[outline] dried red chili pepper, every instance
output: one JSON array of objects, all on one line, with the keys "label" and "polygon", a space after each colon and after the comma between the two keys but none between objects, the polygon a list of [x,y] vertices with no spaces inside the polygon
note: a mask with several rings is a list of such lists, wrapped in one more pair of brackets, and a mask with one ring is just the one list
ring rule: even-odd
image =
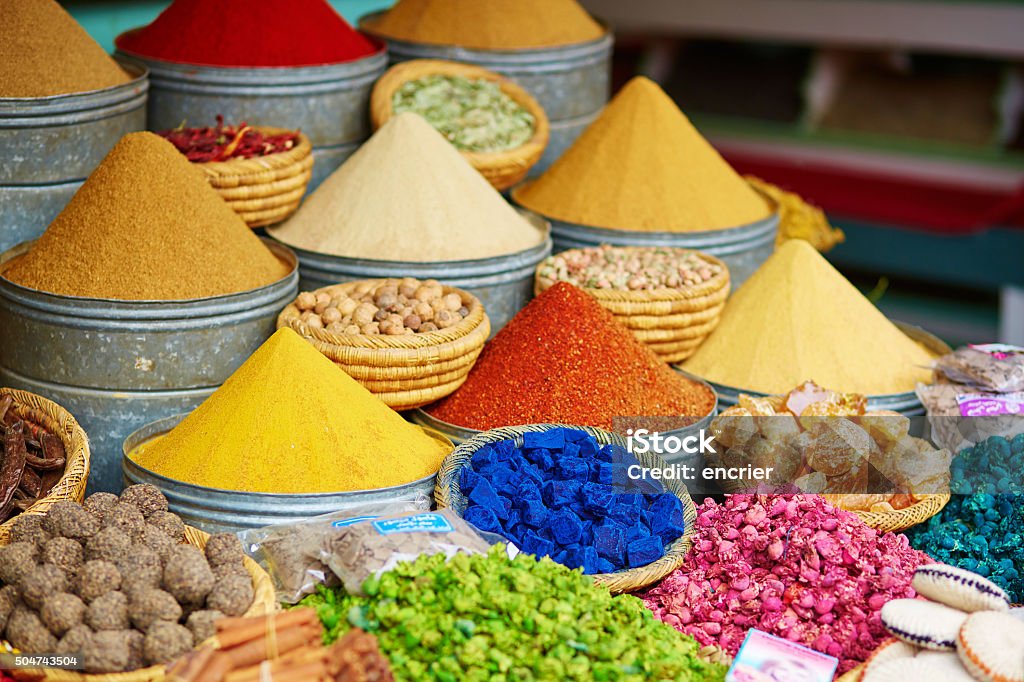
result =
[{"label": "dried red chili pepper", "polygon": [[19,422],[7,428],[4,440],[4,458],[3,463],[0,467],[0,521],[5,521],[9,518],[15,492],[17,491],[25,469],[25,461],[27,453],[24,432],[24,422]]},{"label": "dried red chili pepper", "polygon": [[183,125],[175,129],[164,131],[159,134],[170,142],[192,162],[199,163],[265,156],[290,150],[297,144],[298,132],[291,132],[274,135],[266,135],[242,122],[237,126],[224,125],[223,116],[217,115],[215,127],[195,128],[187,128]]}]

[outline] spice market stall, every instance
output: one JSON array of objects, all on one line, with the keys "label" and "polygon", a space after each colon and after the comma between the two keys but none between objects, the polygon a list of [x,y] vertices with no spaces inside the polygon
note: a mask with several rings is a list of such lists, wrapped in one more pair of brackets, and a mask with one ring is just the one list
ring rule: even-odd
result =
[{"label": "spice market stall", "polygon": [[[612,32],[574,0],[401,0],[351,26],[324,0],[174,0],[116,39],[118,55],[139,58],[152,72],[148,132],[139,132],[146,73],[110,57],[51,0],[0,0],[0,146],[18,162],[0,165],[0,387],[0,439],[0,679],[15,654],[37,657],[17,678],[74,682],[490,682],[519,680],[733,682],[1024,681],[1024,501],[1023,350],[996,344],[958,348],[889,318],[820,254],[843,239],[819,211],[782,187],[734,171],[654,80],[633,76],[608,104]],[[35,157],[20,107],[89,99],[105,117],[115,93],[121,108],[101,132],[75,121]],[[32,233],[5,217],[3,197],[33,162],[51,172],[40,185],[69,191]]]}]

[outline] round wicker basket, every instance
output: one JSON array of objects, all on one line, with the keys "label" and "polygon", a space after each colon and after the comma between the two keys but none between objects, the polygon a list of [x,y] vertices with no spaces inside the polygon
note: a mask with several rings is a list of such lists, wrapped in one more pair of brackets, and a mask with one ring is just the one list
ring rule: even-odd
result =
[{"label": "round wicker basket", "polygon": [[[438,331],[392,336],[387,335],[339,334],[308,326],[301,321],[300,313],[294,302],[279,314],[277,328],[289,327],[300,334],[322,353],[379,398],[395,410],[406,410],[425,405],[449,395],[462,385],[477,359],[490,332],[490,322],[480,301],[470,293],[450,286],[442,286],[444,294],[454,293],[460,296],[469,312],[468,316],[452,327]],[[323,288],[313,293],[326,293],[333,296],[350,292],[362,283],[382,284],[401,281],[381,279],[354,281]]]},{"label": "round wicker basket", "polygon": [[59,438],[64,446],[66,463],[63,475],[46,496],[18,515],[0,525],[0,546],[8,543],[11,528],[19,516],[44,514],[53,503],[62,500],[83,501],[90,467],[90,452],[86,433],[68,411],[51,401],[34,394],[14,389],[0,388],[0,399],[9,394],[13,400],[10,410],[20,418],[51,433]]},{"label": "round wicker basket", "polygon": [[[659,581],[681,565],[691,546],[697,515],[695,504],[686,489],[678,480],[663,480],[665,487],[682,501],[685,526],[685,533],[669,545],[664,556],[645,566],[608,574],[595,574],[590,576],[596,584],[606,586],[614,594],[634,591]],[[467,507],[467,500],[461,491],[458,482],[461,469],[470,465],[474,453],[485,445],[513,438],[521,445],[524,432],[540,432],[565,426],[554,424],[539,424],[495,429],[478,434],[459,446],[445,458],[439,471],[434,495],[438,508],[451,507],[460,517]],[[615,444],[625,447],[625,441],[621,436],[593,427],[569,426],[592,435],[600,444]],[[635,456],[641,465],[650,468],[665,468],[665,463],[657,455],[646,453]]]},{"label": "round wicker basket", "polygon": [[[876,512],[859,510],[850,510],[870,527],[883,532],[900,532],[916,525],[923,523],[940,512],[950,500],[950,494],[933,494],[925,496],[919,501],[912,505],[900,510]],[[826,495],[830,502],[841,508],[842,504],[836,504],[837,500],[833,500],[834,495]]]},{"label": "round wicker basket", "polygon": [[[691,356],[717,325],[730,290],[730,278],[727,266],[715,256],[686,249],[665,247],[681,256],[694,254],[707,263],[721,267],[721,271],[706,282],[678,289],[667,288],[645,291],[635,291],[589,288],[584,289],[663,359],[666,363],[676,363]],[[539,294],[557,282],[541,275],[541,270],[555,258],[563,258],[574,250],[549,257],[538,265],[535,278],[535,294]],[[631,252],[639,247],[612,247],[614,251]]]},{"label": "round wicker basket", "polygon": [[[289,150],[265,156],[195,164],[205,172],[208,182],[251,228],[269,225],[282,221],[297,210],[312,175],[313,158],[311,141],[300,131],[296,146]],[[261,126],[253,128],[268,136],[291,132],[285,129]]]},{"label": "round wicker basket", "polygon": [[[31,671],[46,680],[57,682],[158,682],[165,679],[165,665],[158,665],[123,673],[88,674],[70,670],[50,669],[44,671]],[[254,595],[253,603],[244,615],[249,616],[263,615],[277,610],[278,604],[274,587],[268,574],[254,561],[247,556],[243,560],[245,567],[253,581]],[[210,536],[206,533],[186,525],[185,532],[185,542],[203,550]]]},{"label": "round wicker basket", "polygon": [[550,132],[549,120],[542,107],[521,87],[508,78],[480,67],[449,61],[424,59],[407,61],[394,65],[377,81],[372,92],[370,105],[371,121],[374,129],[379,128],[393,116],[393,95],[405,82],[433,75],[444,75],[473,79],[484,79],[499,83],[502,91],[533,115],[536,122],[533,137],[522,145],[512,149],[494,152],[460,152],[498,191],[506,189],[522,181],[530,170],[540,159],[548,143]]}]

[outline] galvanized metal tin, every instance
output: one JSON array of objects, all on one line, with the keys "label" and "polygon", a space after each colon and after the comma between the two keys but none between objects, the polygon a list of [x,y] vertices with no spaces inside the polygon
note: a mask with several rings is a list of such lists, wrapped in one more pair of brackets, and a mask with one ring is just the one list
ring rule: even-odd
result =
[{"label": "galvanized metal tin", "polygon": [[0,253],[25,240],[37,237],[60,211],[80,185],[122,136],[145,128],[145,108],[149,83],[147,70],[141,65],[125,61],[121,65],[133,77],[128,83],[100,90],[37,98],[0,98],[0,194]]},{"label": "galvanized metal tin", "polygon": [[[407,484],[374,490],[308,494],[276,494],[233,491],[196,486],[159,475],[140,466],[130,459],[130,454],[142,444],[168,432],[182,420],[185,415],[177,415],[147,425],[130,434],[124,441],[122,449],[122,469],[124,486],[145,482],[157,486],[168,499],[170,511],[179,515],[185,523],[210,533],[221,532],[237,532],[241,530],[288,522],[319,515],[353,509],[367,504],[416,500],[422,496],[432,500],[436,474]],[[448,442],[442,435],[426,430],[429,436]]]},{"label": "galvanized metal tin", "polygon": [[[530,176],[538,175],[555,161],[596,117],[610,97],[611,57],[614,39],[611,29],[597,40],[571,45],[546,48],[515,50],[485,50],[407,42],[376,36],[387,42],[391,63],[417,59],[441,59],[477,65],[512,78],[529,92],[544,109],[551,123],[551,133],[549,145],[543,157],[531,170]],[[369,26],[381,12],[365,16],[360,22],[360,29],[373,35]]]},{"label": "galvanized metal tin", "polygon": [[374,55],[344,63],[313,66],[249,68],[202,66],[162,61],[118,51],[149,66],[151,86],[148,109],[148,127],[153,130],[171,129],[186,121],[194,125],[210,125],[219,114],[229,121],[245,121],[251,124],[300,129],[313,143],[315,162],[310,192],[368,137],[371,131],[368,113],[370,90],[387,66],[387,52],[383,48]]},{"label": "galvanized metal tin", "polygon": [[[274,332],[278,312],[298,294],[297,258],[286,248],[268,240],[267,245],[292,269],[287,276],[272,284],[238,294],[186,301],[129,301],[90,299],[60,296],[25,288],[0,277],[0,376],[5,384],[37,392],[68,407],[90,435],[93,457],[90,490],[118,490],[120,483],[120,446],[127,434],[142,425],[199,403],[227,378]],[[0,255],[0,266],[30,248],[28,243]]]},{"label": "galvanized metal tin", "polygon": [[767,218],[748,225],[729,229],[694,232],[647,232],[610,229],[586,226],[550,219],[555,254],[573,248],[584,248],[607,244],[615,246],[655,246],[678,247],[698,250],[716,256],[725,262],[729,269],[732,288],[736,290],[773,253],[780,215],[776,212]]},{"label": "galvanized metal tin", "polygon": [[[914,391],[899,393],[868,396],[868,410],[887,410],[897,412],[909,417],[925,415],[925,409]],[[939,338],[918,327],[897,321],[892,322],[910,338],[934,353],[941,355],[951,352],[951,348]],[[737,405],[740,393],[756,397],[764,397],[765,393],[721,385],[713,382],[708,382],[718,395],[720,405],[726,408]]]},{"label": "galvanized metal tin", "polygon": [[534,214],[523,210],[523,216],[544,233],[544,240],[536,246],[521,252],[484,259],[434,262],[409,262],[348,258],[316,253],[292,247],[298,256],[301,288],[306,291],[353,280],[408,276],[420,279],[436,279],[446,284],[466,290],[480,299],[491,321],[492,337],[533,297],[533,282],[535,269],[540,262],[551,254],[552,245],[547,222]]}]

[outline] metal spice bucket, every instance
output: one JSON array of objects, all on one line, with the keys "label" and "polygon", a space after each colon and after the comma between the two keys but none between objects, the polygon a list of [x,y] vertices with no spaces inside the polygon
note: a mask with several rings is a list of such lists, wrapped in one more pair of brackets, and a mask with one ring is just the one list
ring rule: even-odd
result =
[{"label": "metal spice bucket", "polygon": [[[177,415],[151,423],[130,434],[123,442],[121,464],[125,486],[147,482],[158,487],[168,499],[170,510],[180,516],[185,523],[211,533],[230,532],[288,522],[376,503],[411,501],[425,496],[430,499],[434,491],[436,474],[402,485],[372,490],[330,493],[288,494],[256,493],[217,489],[194,485],[162,476],[140,466],[128,456],[141,445],[172,430],[187,415]],[[429,435],[451,445],[441,434],[425,430]]]},{"label": "metal spice bucket", "polygon": [[142,62],[150,69],[150,93],[147,124],[149,129],[159,131],[176,127],[185,121],[192,126],[211,125],[217,115],[222,115],[228,121],[301,130],[312,142],[315,162],[309,189],[314,189],[367,139],[371,132],[368,112],[370,92],[374,83],[387,68],[387,51],[382,47],[379,52],[363,58],[341,63],[315,66],[242,68],[205,66],[162,61],[118,51]]},{"label": "metal spice bucket", "polygon": [[24,241],[37,238],[64,207],[84,181],[119,140],[126,134],[145,129],[145,108],[149,86],[148,71],[141,65],[122,61],[122,66],[133,78],[127,83],[104,89],[38,98],[0,98],[0,194],[0,253]]},{"label": "metal spice bucket", "polygon": [[[387,42],[391,64],[416,59],[438,59],[473,64],[509,77],[525,88],[541,105],[550,120],[550,140],[543,156],[530,172],[531,178],[539,175],[561,156],[590,123],[594,121],[609,99],[613,34],[610,28],[604,36],[594,41],[556,47],[515,50],[486,50],[407,42],[379,36],[375,36]],[[364,33],[374,35],[370,25],[384,12],[378,12],[362,17],[358,25]]]},{"label": "metal spice bucket", "polygon": [[[887,410],[897,412],[908,417],[925,415],[925,410],[916,393],[912,390],[900,393],[867,396],[868,400],[867,409],[874,411],[879,410]],[[894,320],[893,324],[911,339],[937,356],[952,352],[951,348],[939,338],[918,327]],[[721,385],[713,382],[708,382],[718,395],[720,404],[725,408],[737,405],[740,393],[755,397],[765,397],[765,393]]]},{"label": "metal spice bucket", "polygon": [[[742,226],[726,229],[692,232],[652,232],[611,229],[581,225],[550,218],[555,254],[573,248],[597,247],[606,244],[614,246],[635,247],[677,247],[696,250],[715,256],[722,260],[728,268],[733,290],[738,289],[768,258],[774,251],[779,222],[779,214],[773,201],[765,197],[774,211],[767,218]],[[515,189],[511,197],[515,203]]]},{"label": "metal spice bucket", "polygon": [[[275,330],[276,316],[297,294],[296,258],[287,248],[268,241],[268,247],[292,268],[289,274],[275,283],[237,294],[182,301],[132,301],[76,298],[24,288],[0,276],[0,368],[0,383],[48,397],[72,412],[89,435],[92,452],[92,473],[88,492],[121,490],[121,445],[128,434],[144,424],[198,405],[232,374]],[[31,248],[29,242],[0,255],[0,266]]]},{"label": "metal spice bucket", "polygon": [[540,244],[520,252],[484,259],[429,262],[409,262],[350,258],[321,254],[292,247],[298,256],[302,291],[311,291],[335,284],[364,279],[383,279],[397,277],[410,277],[422,280],[433,279],[468,292],[477,297],[483,305],[491,322],[491,337],[501,329],[533,296],[534,273],[538,263],[551,254],[552,246],[547,222],[529,211],[520,211],[527,220],[544,233],[544,239]]}]

